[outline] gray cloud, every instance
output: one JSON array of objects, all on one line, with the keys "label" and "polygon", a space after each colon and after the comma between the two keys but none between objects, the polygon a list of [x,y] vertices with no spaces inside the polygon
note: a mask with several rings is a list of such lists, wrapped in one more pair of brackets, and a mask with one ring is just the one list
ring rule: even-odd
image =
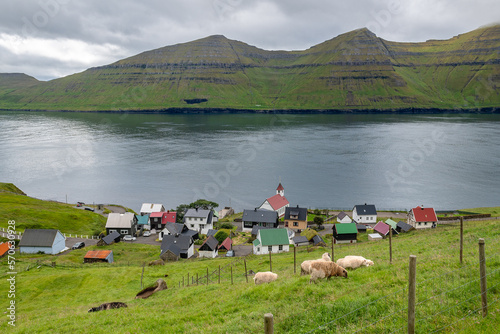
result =
[{"label": "gray cloud", "polygon": [[[265,49],[279,49],[292,50],[305,49],[341,34],[362,27],[367,27],[384,39],[396,41],[424,41],[428,39],[445,39],[477,28],[483,25],[500,22],[500,2],[493,0],[367,0],[350,1],[330,0],[214,0],[167,1],[161,0],[135,1],[127,0],[3,0],[0,5],[0,34],[1,58],[0,72],[23,72],[41,79],[48,79],[81,71],[89,67],[106,64],[148,50],[168,45],[185,42],[215,34],[220,34]],[[67,54],[67,60],[61,58],[63,53]],[[26,48],[27,43],[33,45],[32,49]]]}]

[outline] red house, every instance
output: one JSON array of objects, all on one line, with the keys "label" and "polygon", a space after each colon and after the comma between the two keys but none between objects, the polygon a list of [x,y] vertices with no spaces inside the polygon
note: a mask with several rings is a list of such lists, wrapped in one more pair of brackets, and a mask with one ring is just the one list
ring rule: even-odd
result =
[{"label": "red house", "polygon": [[432,228],[436,227],[438,222],[437,216],[433,208],[426,208],[418,206],[410,210],[408,214],[408,224],[412,226],[417,229]]}]

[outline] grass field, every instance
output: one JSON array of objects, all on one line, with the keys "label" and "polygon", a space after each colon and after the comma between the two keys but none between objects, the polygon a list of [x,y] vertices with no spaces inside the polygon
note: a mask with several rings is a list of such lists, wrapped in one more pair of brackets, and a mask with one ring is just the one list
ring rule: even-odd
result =
[{"label": "grass field", "polygon": [[[335,259],[352,254],[361,255],[374,261],[375,266],[349,271],[349,279],[335,278],[309,285],[309,277],[294,273],[294,251],[272,256],[272,270],[280,275],[278,280],[270,284],[255,286],[250,278],[246,284],[243,261],[239,258],[230,258],[182,260],[159,267],[145,267],[143,281],[146,286],[161,278],[167,282],[168,290],[159,292],[144,301],[133,298],[141,289],[142,263],[158,257],[158,246],[152,246],[120,243],[106,248],[114,250],[116,263],[109,265],[82,265],[82,258],[87,248],[59,256],[17,256],[16,297],[16,328],[10,328],[7,316],[0,320],[0,328],[19,333],[55,332],[60,333],[102,333],[106,332],[129,333],[263,333],[263,315],[269,312],[274,315],[275,333],[324,333],[328,332],[351,333],[358,331],[372,333],[406,332],[407,303],[408,261],[410,255],[417,255],[417,286],[416,333],[427,333],[437,330],[446,333],[468,332],[496,333],[500,318],[500,287],[500,229],[497,221],[465,222],[463,265],[459,263],[459,228],[455,225],[442,226],[432,230],[414,231],[393,238],[393,263],[389,263],[388,240],[337,246],[334,250]],[[488,316],[483,319],[480,313],[480,301],[478,255],[478,241],[481,237],[485,239],[489,305]],[[257,272],[270,270],[269,256],[252,256],[246,258],[247,269]],[[330,247],[308,250],[304,247],[297,250],[297,264],[306,259],[319,258],[324,251],[332,252]],[[128,308],[91,313],[86,313],[89,308],[111,301],[121,301],[128,304]],[[0,302],[1,307],[8,306],[6,271],[6,258],[1,261]],[[56,261],[56,268],[34,264],[37,259],[41,264]],[[188,273],[191,280],[198,275],[200,283],[188,286]],[[223,267],[220,285],[217,277],[219,266]],[[207,268],[210,274],[210,284],[206,285]],[[234,274],[231,284],[231,266]],[[32,269],[24,271],[29,264]]]}]

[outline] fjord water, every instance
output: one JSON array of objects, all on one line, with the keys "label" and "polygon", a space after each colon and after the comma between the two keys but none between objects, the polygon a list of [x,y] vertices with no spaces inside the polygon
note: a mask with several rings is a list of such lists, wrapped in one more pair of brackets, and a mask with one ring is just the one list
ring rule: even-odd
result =
[{"label": "fjord water", "polygon": [[432,206],[438,210],[500,205],[500,150],[497,145],[500,141],[500,115],[280,115],[258,114],[184,114],[180,115],[37,112],[6,112],[0,112],[0,182],[13,182],[29,195],[38,198],[74,202],[123,204],[137,211],[143,202],[163,203],[167,209],[202,198],[218,202],[222,206],[233,206],[237,211],[258,206],[268,197],[273,196],[280,179],[285,189],[285,195],[291,204],[312,208],[352,208],[354,204],[373,203],[379,208],[408,209],[417,205]]}]

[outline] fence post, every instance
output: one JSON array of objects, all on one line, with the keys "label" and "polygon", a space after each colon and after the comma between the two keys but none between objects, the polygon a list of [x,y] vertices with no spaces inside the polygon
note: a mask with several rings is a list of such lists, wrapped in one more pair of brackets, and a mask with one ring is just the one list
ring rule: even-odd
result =
[{"label": "fence post", "polygon": [[409,268],[409,277],[408,300],[408,334],[415,334],[415,312],[416,290],[416,255],[410,255]]},{"label": "fence post", "polygon": [[189,272],[187,275],[187,286],[189,286]]},{"label": "fence post", "polygon": [[271,256],[272,252],[271,250],[269,253],[270,268],[271,273],[272,271],[272,254]]},{"label": "fence post", "polygon": [[461,216],[460,219],[460,264],[463,264],[463,216]]},{"label": "fence post", "polygon": [[199,283],[198,272],[196,275],[196,285],[200,284]]},{"label": "fence post", "polygon": [[334,243],[334,237],[332,233],[332,256],[331,258],[332,262],[335,262],[334,257],[334,245],[335,241]]},{"label": "fence post", "polygon": [[296,247],[294,244],[294,275],[296,272]]},{"label": "fence post", "polygon": [[209,270],[207,266],[207,287],[209,284]]},{"label": "fence post", "polygon": [[479,238],[479,251],[480,273],[480,279],[481,293],[482,311],[483,317],[487,317],[487,288],[486,275],[485,252],[485,242],[483,238]]},{"label": "fence post", "polygon": [[230,267],[231,271],[231,283],[233,286],[233,267],[232,266]]},{"label": "fence post", "polygon": [[266,313],[264,316],[264,320],[265,334],[272,334],[274,333],[273,318],[273,314],[271,313]]},{"label": "fence post", "polygon": [[390,226],[389,237],[389,244],[390,260],[390,264],[392,264],[392,226]]},{"label": "fence post", "polygon": [[247,284],[248,282],[248,274],[247,270],[246,259],[244,259],[245,272],[246,282]]},{"label": "fence post", "polygon": [[219,273],[218,278],[218,284],[220,284],[221,278],[221,268],[219,264],[219,266],[218,275]]}]

